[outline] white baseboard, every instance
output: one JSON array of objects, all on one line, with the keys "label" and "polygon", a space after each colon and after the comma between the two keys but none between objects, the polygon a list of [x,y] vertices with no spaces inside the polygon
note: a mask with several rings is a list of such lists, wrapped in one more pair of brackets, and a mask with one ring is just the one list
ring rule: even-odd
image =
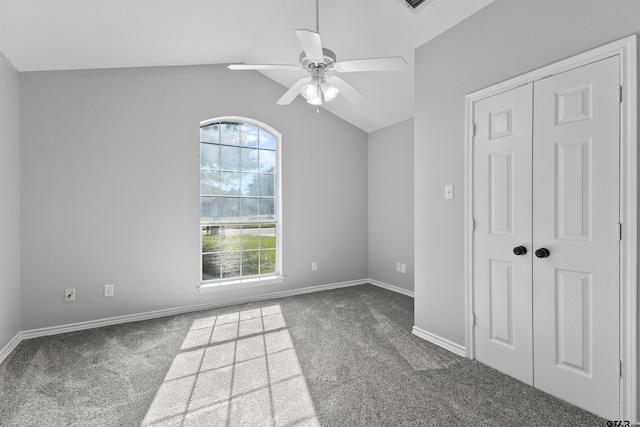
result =
[{"label": "white baseboard", "polygon": [[24,331],[19,334],[21,339],[27,339],[76,331],[131,322],[146,320],[180,314],[247,303],[286,297],[327,290],[360,285],[368,283],[367,279],[359,280],[315,286],[285,291],[275,292],[253,296],[221,301],[152,311],[134,314],[63,325],[28,330]]},{"label": "white baseboard", "polygon": [[275,292],[230,300],[158,310],[128,315],[107,318],[56,326],[28,330],[20,332],[0,351],[0,363],[9,355],[22,340],[77,331],[113,325],[131,322],[146,320],[174,315],[246,303],[286,297],[334,289],[361,285],[370,284],[413,297],[413,292],[391,285],[370,279],[363,279],[302,288],[285,291]]},{"label": "white baseboard", "polygon": [[466,348],[463,346],[431,333],[415,326],[413,326],[412,331],[413,334],[423,339],[441,347],[463,357],[466,357]]},{"label": "white baseboard", "polygon": [[0,363],[2,363],[8,356],[18,345],[22,340],[21,332],[19,332],[19,333],[15,335],[13,339],[9,341],[9,343],[3,347],[5,348],[0,349]]},{"label": "white baseboard", "polygon": [[414,292],[392,285],[372,279],[367,279],[368,283],[388,290],[403,294],[412,298],[414,298]]}]

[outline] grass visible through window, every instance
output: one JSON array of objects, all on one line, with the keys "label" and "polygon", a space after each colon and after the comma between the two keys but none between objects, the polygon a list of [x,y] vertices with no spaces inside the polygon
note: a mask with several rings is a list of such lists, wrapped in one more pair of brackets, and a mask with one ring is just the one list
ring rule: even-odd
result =
[{"label": "grass visible through window", "polygon": [[276,270],[276,256],[275,251],[276,245],[275,226],[238,225],[230,226],[202,226],[203,280],[213,280],[225,278],[253,276],[263,274],[273,274]]}]

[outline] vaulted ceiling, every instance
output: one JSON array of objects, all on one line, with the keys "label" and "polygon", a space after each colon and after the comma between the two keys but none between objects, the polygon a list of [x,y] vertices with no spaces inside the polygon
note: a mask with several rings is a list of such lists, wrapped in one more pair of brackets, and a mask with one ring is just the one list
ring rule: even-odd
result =
[{"label": "vaulted ceiling", "polygon": [[[0,49],[19,71],[61,70],[205,64],[252,63],[296,64],[301,48],[294,33],[295,29],[316,29],[315,0],[0,0]],[[414,49],[486,6],[494,0],[433,0],[415,12],[405,6],[404,0],[319,0],[319,28],[323,45],[336,53],[338,60],[402,55],[408,64],[404,71],[342,74],[343,78],[367,96],[367,102],[356,107],[340,96],[323,107],[365,131],[370,132],[412,117],[414,105]],[[263,74],[283,85],[283,92],[298,79],[305,76],[305,71],[270,71]]]}]

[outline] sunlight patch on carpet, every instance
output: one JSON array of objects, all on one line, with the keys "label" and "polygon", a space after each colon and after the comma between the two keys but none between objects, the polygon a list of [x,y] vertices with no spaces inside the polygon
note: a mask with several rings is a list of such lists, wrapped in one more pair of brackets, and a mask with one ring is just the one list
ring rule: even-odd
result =
[{"label": "sunlight patch on carpet", "polygon": [[291,426],[295,425],[320,426],[296,352],[279,305],[196,319],[187,334],[181,347],[156,394],[143,422],[142,426],[188,426],[195,425],[218,426],[248,425],[263,426]]}]

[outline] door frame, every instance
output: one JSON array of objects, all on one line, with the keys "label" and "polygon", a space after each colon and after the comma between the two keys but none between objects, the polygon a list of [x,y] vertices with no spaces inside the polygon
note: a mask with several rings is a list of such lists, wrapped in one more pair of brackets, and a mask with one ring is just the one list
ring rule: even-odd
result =
[{"label": "door frame", "polygon": [[617,55],[620,59],[620,80],[622,88],[622,98],[620,112],[620,215],[622,226],[620,248],[620,345],[619,352],[621,360],[620,400],[620,419],[639,423],[638,404],[638,301],[637,281],[638,277],[638,194],[637,73],[637,37],[635,34],[588,51],[469,94],[465,98],[465,177],[466,191],[464,204],[465,268],[465,337],[466,357],[475,359],[473,330],[474,324],[473,290],[473,236],[474,226],[473,203],[473,171],[474,103],[491,96],[603,59]]}]

